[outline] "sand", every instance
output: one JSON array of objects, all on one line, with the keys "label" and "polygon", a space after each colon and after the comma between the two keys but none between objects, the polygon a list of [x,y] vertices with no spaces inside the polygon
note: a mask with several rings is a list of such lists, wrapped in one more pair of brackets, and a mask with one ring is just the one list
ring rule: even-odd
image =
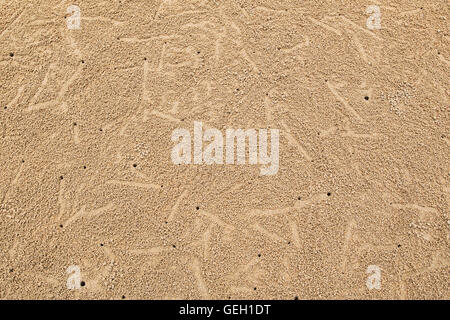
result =
[{"label": "sand", "polygon": [[[0,299],[449,299],[449,247],[450,145],[448,1],[368,1],[186,0],[118,1],[12,1],[2,1],[0,12]],[[224,133],[229,128],[279,129],[279,168],[275,175],[260,175],[261,164],[174,164],[171,159],[173,130],[183,128],[192,133],[195,121]],[[379,7],[381,28],[366,10],[371,4]],[[76,13],[66,11],[73,4],[80,8],[80,26],[76,26]]]}]

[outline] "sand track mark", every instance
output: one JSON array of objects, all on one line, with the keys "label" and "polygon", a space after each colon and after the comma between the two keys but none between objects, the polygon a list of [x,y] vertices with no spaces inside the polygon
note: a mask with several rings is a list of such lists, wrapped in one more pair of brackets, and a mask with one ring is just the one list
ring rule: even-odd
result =
[{"label": "sand track mark", "polygon": [[348,24],[349,24],[355,28],[371,36],[380,41],[383,41],[383,39],[378,36],[373,32],[369,30],[358,25],[352,21],[348,19],[343,16],[341,16],[342,20]]},{"label": "sand track mark", "polygon": [[14,177],[8,185],[7,189],[3,196],[1,201],[0,204],[3,205],[10,193],[12,189],[17,183],[22,172],[24,167],[24,163],[21,163],[18,168]]},{"label": "sand track mark", "polygon": [[281,123],[284,129],[285,129],[284,133],[289,143],[290,144],[298,148],[298,149],[305,158],[309,161],[313,160],[312,159],[311,157],[298,141],[297,141],[291,133],[290,129],[289,128],[285,123],[284,121],[281,121]]},{"label": "sand track mark", "polygon": [[194,258],[191,266],[195,279],[196,277],[197,282],[197,286],[202,299],[208,299],[209,297],[208,290],[206,286],[205,282],[202,276],[201,266],[200,261],[196,258]]},{"label": "sand track mark", "polygon": [[16,16],[13,18],[11,22],[7,24],[5,29],[0,33],[0,38],[1,38],[18,22],[24,13],[27,8],[27,6],[25,6],[22,10],[18,12]]},{"label": "sand track mark", "polygon": [[183,199],[184,198],[185,198],[188,192],[187,190],[184,190],[181,194],[177,199],[173,207],[172,208],[170,213],[167,219],[168,222],[171,222],[173,219],[175,215],[178,210],[180,204]]},{"label": "sand track mark", "polygon": [[113,208],[113,204],[111,203],[107,205],[91,211],[86,211],[86,205],[82,206],[80,210],[74,215],[67,220],[65,221],[64,226],[68,226],[74,222],[84,217],[89,218],[91,218],[103,213],[107,211],[112,208]]},{"label": "sand track mark", "polygon": [[326,24],[311,17],[308,17],[309,20],[313,23],[324,28],[329,31],[334,33],[340,36],[342,35],[342,33],[341,31],[330,26]]},{"label": "sand track mark", "polygon": [[349,249],[352,238],[353,233],[353,229],[357,226],[356,221],[354,218],[350,218],[350,219],[347,224],[344,236],[344,242],[342,250],[342,255],[341,272],[347,272],[348,270],[347,268]]},{"label": "sand track mark", "polygon": [[220,226],[223,227],[228,230],[234,230],[235,228],[235,227],[225,222],[213,214],[208,212],[204,210],[200,210],[199,213],[199,214],[204,216],[210,219],[211,221]]},{"label": "sand track mark", "polygon": [[57,94],[57,98],[49,101],[44,102],[31,105],[27,108],[26,107],[25,112],[29,112],[36,111],[60,104],[64,104],[63,100],[65,95],[72,84],[80,75],[82,71],[83,66],[81,64],[72,75],[61,87],[58,93]]},{"label": "sand track mark", "polygon": [[331,91],[338,101],[342,103],[347,111],[353,115],[357,120],[362,121],[362,119],[360,115],[353,109],[345,99],[341,97],[334,86],[328,81],[326,83],[330,91]]},{"label": "sand track mark", "polygon": [[160,186],[150,183],[145,183],[133,181],[128,181],[118,180],[112,179],[114,180],[110,180],[106,181],[106,184],[112,184],[129,187],[143,188],[146,189],[160,189]]},{"label": "sand track mark", "polygon": [[131,249],[127,251],[132,254],[143,255],[154,255],[161,254],[164,252],[170,251],[174,249],[173,248],[168,246],[164,247],[165,246],[157,246],[159,247],[154,247],[146,249]]},{"label": "sand track mark", "polygon": [[287,243],[287,241],[281,237],[274,233],[270,232],[261,226],[257,223],[256,223],[251,226],[251,228],[254,230],[260,233],[266,237],[267,238],[275,242],[278,242]]},{"label": "sand track mark", "polygon": [[126,22],[116,20],[109,18],[98,16],[94,16],[96,17],[81,17],[81,20],[90,21],[96,21],[112,23],[114,26],[118,26],[126,24],[124,23]]}]

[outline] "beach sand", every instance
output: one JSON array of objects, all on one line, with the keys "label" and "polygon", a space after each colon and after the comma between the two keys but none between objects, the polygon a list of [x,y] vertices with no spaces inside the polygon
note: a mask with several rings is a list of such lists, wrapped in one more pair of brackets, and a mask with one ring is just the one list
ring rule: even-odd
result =
[{"label": "beach sand", "polygon": [[[266,0],[244,1],[183,0],[121,1],[12,1],[0,4],[0,299],[449,299],[449,244],[450,150],[448,1],[327,0],[289,1]],[[279,168],[275,175],[260,175],[261,164],[174,164],[171,159],[173,130],[182,128],[192,133],[195,121],[224,133],[229,128],[279,129]],[[365,10],[372,4],[380,8],[380,25],[374,15]],[[72,4],[80,8],[80,21],[75,11],[66,11]]]}]

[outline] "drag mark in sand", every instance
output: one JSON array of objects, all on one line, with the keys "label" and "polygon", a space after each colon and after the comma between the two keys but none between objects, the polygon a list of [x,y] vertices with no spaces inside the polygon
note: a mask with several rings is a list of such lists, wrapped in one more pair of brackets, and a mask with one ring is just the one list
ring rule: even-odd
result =
[{"label": "drag mark in sand", "polygon": [[11,22],[7,24],[5,29],[0,33],[0,38],[8,32],[10,28],[18,22],[24,13],[26,8],[25,6],[21,11],[20,10],[16,16],[15,16]]},{"label": "drag mark in sand", "polygon": [[173,207],[172,208],[170,213],[167,219],[168,222],[172,221],[175,215],[178,210],[180,203],[187,194],[189,192],[186,190],[185,189],[177,199]]},{"label": "drag mark in sand", "polygon": [[291,133],[290,129],[288,127],[283,120],[281,123],[285,130],[284,133],[289,143],[290,144],[298,148],[302,155],[309,161],[313,160],[312,159],[311,157],[301,145],[294,137]]},{"label": "drag mark in sand", "polygon": [[338,101],[342,103],[349,113],[350,112],[357,120],[361,121],[362,119],[360,115],[352,108],[346,100],[339,95],[335,87],[328,81],[326,83],[330,91],[331,91]]},{"label": "drag mark in sand", "polygon": [[108,184],[112,184],[130,187],[142,188],[147,189],[160,189],[160,186],[150,183],[144,183],[132,181],[114,180],[109,180],[105,182]]},{"label": "drag mark in sand", "polygon": [[268,231],[257,223],[256,223],[251,226],[251,228],[254,230],[260,233],[266,237],[267,238],[275,242],[281,242],[286,243],[288,242],[276,234]]},{"label": "drag mark in sand", "polygon": [[75,72],[72,75],[61,87],[57,95],[57,98],[49,101],[35,104],[34,105],[30,105],[25,111],[26,112],[39,111],[37,110],[45,109],[58,104],[62,104],[64,103],[63,99],[69,88],[72,84],[80,75],[82,71],[83,66],[79,65]]},{"label": "drag mark in sand", "polygon": [[192,270],[197,282],[198,289],[202,299],[208,299],[209,297],[208,291],[204,280],[202,276],[201,267],[200,263],[198,259],[194,258],[192,265]]},{"label": "drag mark in sand", "polygon": [[308,17],[309,20],[313,23],[326,29],[327,30],[332,32],[340,36],[342,35],[342,33],[341,31],[334,28],[326,24],[315,19],[311,17]]},{"label": "drag mark in sand", "polygon": [[3,196],[0,204],[3,205],[12,189],[17,183],[22,172],[23,171],[24,163],[22,162],[19,166],[15,175],[11,182],[10,182],[4,195]]},{"label": "drag mark in sand", "polygon": [[356,226],[356,222],[354,218],[351,218],[347,224],[347,225],[344,236],[344,242],[342,251],[342,255],[341,272],[347,272],[347,257],[349,253],[349,248],[352,238],[353,230]]},{"label": "drag mark in sand", "polygon": [[96,216],[105,212],[113,207],[112,203],[109,204],[103,207],[90,211],[86,211],[86,206],[82,206],[80,210],[74,215],[67,220],[64,224],[64,226],[68,226],[77,220],[85,217],[87,218],[91,218]]}]

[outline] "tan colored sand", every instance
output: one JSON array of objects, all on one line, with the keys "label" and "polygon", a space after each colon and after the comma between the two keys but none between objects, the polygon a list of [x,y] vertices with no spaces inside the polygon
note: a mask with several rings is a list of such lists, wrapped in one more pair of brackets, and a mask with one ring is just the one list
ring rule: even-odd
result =
[{"label": "tan colored sand", "polygon": [[[435,0],[311,1],[187,1],[183,0],[147,1],[76,1],[81,10],[81,30],[68,30],[66,25],[68,1],[11,1],[0,4],[0,295],[1,299],[174,299],[304,299],[357,298],[380,299],[449,299],[449,146],[450,140],[448,2]],[[171,161],[171,132],[178,127],[192,131],[194,120],[223,131],[228,128],[280,128],[280,168],[275,176],[261,176],[257,165],[174,165]],[[366,7],[371,4],[380,5],[382,29],[368,30]],[[368,290],[366,270],[370,264],[381,268],[381,289]],[[84,287],[67,290],[68,266],[79,266]]]}]

